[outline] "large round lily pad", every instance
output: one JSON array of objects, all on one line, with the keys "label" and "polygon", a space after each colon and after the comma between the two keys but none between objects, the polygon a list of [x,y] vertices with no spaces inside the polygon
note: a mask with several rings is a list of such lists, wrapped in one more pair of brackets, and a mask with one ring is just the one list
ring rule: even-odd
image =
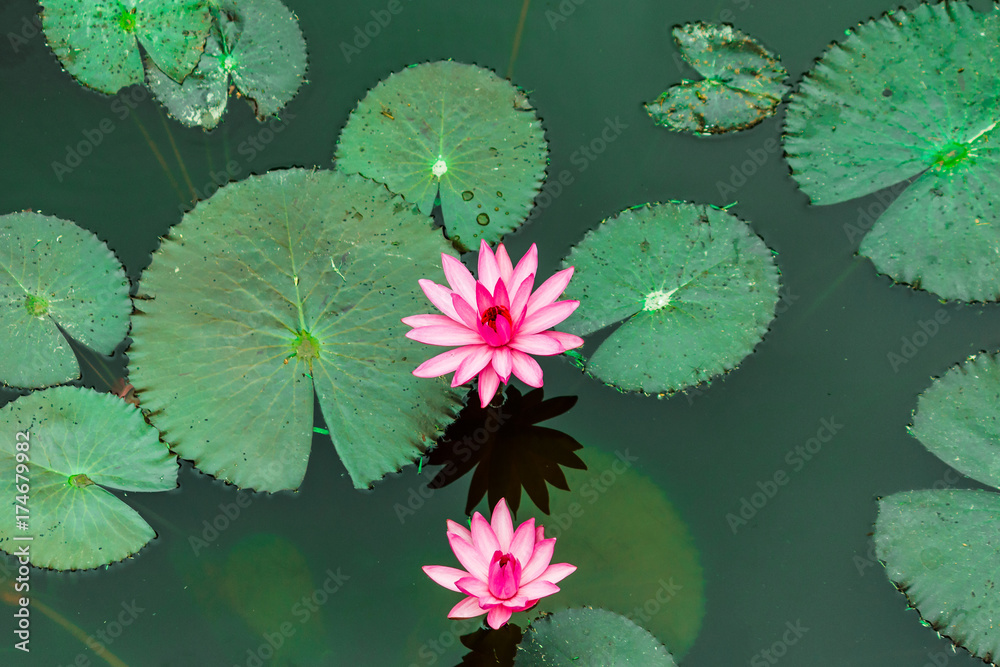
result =
[{"label": "large round lily pad", "polygon": [[357,173],[386,184],[391,191],[401,193],[425,214],[430,214],[439,196],[446,233],[460,249],[474,249],[481,238],[492,244],[523,223],[542,184],[547,162],[547,148],[541,125],[523,91],[488,70],[471,65],[446,61],[415,65],[390,76],[371,90],[352,113],[341,134],[336,151],[337,169]]},{"label": "large round lily pad", "polygon": [[920,396],[917,409],[910,432],[938,457],[964,474],[996,488],[1000,488],[1000,365],[994,354],[980,354],[951,369]]},{"label": "large round lily pad", "polygon": [[[7,436],[0,439],[0,490],[10,511],[9,520],[0,523],[0,548],[10,554],[27,545],[32,565],[60,570],[93,568],[130,557],[155,536],[155,532],[137,513],[105,488],[137,492],[165,491],[177,487],[178,461],[159,440],[157,431],[146,423],[140,410],[114,395],[77,387],[58,387],[19,398],[0,409],[0,425]],[[14,519],[24,520],[23,528]]]},{"label": "large round lily pad", "polygon": [[979,490],[952,489],[916,491],[894,494],[881,500],[875,532],[876,554],[885,564],[888,576],[931,627],[988,662],[1000,655],[1000,631],[995,621],[1000,615],[1000,591],[997,587],[997,574],[1000,569],[1000,531],[997,527],[997,519],[1000,515],[1000,494]]},{"label": "large round lily pad", "polygon": [[601,667],[623,665],[641,665],[645,667],[674,667],[676,663],[666,648],[648,632],[625,617],[604,609],[579,608],[561,611],[538,619],[529,626],[515,656],[514,667]]},{"label": "large round lily pad", "polygon": [[21,387],[41,387],[68,382],[80,376],[79,364],[63,333],[103,354],[110,354],[127,334],[132,305],[129,295],[129,282],[118,259],[95,235],[66,220],[31,212],[22,212],[0,216],[0,367],[0,382]]},{"label": "large round lily pad", "polygon": [[151,62],[147,62],[147,76],[150,87],[175,118],[189,126],[199,125],[211,130],[221,119],[228,99],[230,74],[236,89],[253,103],[259,120],[275,115],[296,93],[303,81],[306,69],[306,47],[295,16],[278,0],[228,0],[213,7],[214,24],[197,67],[182,83],[178,83],[161,71]]},{"label": "large round lily pad", "polygon": [[626,210],[587,234],[562,263],[577,270],[566,292],[565,298],[580,300],[581,305],[562,326],[565,330],[582,336],[620,323],[585,364],[587,372],[619,389],[671,393],[707,380],[732,369],[755,348],[768,329],[778,299],[779,275],[769,250],[746,224],[728,212],[715,207],[670,201]]},{"label": "large round lily pad", "polygon": [[294,169],[269,173],[226,186],[187,214],[157,251],[140,284],[140,311],[135,318],[130,376],[151,419],[178,454],[193,460],[200,469],[242,487],[271,491],[297,488],[303,478],[312,440],[314,392],[338,452],[355,485],[362,487],[420,456],[459,409],[459,396],[442,380],[417,379],[411,373],[422,353],[421,344],[406,339],[401,317],[421,311],[425,299],[416,281],[439,262],[447,244],[428,218],[413,213],[411,205],[369,180],[336,172]]},{"label": "large round lily pad", "polygon": [[193,70],[201,55],[212,18],[205,0],[41,0],[43,7],[42,26],[51,47],[68,72],[81,83],[102,92],[111,94],[128,85],[142,83],[144,79],[139,44],[161,70],[178,83]]},{"label": "large round lily pad", "polygon": [[749,36],[727,24],[709,24],[698,22],[674,27],[672,32],[683,59],[705,78],[697,81],[685,81],[668,89],[656,101],[646,105],[646,110],[657,123],[671,129],[703,135],[723,133],[748,129],[774,113],[788,87],[784,82],[788,73],[777,57]]},{"label": "large round lily pad", "polygon": [[986,301],[1000,299],[1000,241],[998,205],[1000,194],[1000,131],[997,126],[1000,103],[1000,10],[978,14],[964,2],[948,2],[896,11],[856,27],[841,45],[833,45],[806,77],[791,100],[786,119],[785,147],[795,180],[815,204],[832,204],[860,197],[914,179],[882,215],[860,245],[860,253],[872,259],[877,269],[895,279],[953,299]]}]

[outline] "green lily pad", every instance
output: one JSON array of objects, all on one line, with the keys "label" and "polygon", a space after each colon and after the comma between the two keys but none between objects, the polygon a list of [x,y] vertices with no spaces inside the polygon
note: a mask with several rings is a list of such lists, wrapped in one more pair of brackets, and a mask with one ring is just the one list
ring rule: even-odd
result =
[{"label": "green lily pad", "polygon": [[673,667],[677,664],[665,647],[648,632],[624,616],[602,609],[569,609],[541,617],[529,626],[518,648],[514,662],[515,667],[552,667],[556,666],[575,667],[622,665],[642,665],[646,667]]},{"label": "green lily pad", "polygon": [[[0,549],[10,554],[27,545],[32,565],[60,570],[93,568],[130,557],[156,536],[154,531],[137,513],[105,488],[137,492],[166,491],[177,487],[177,460],[159,440],[157,431],[147,424],[139,409],[112,395],[78,387],[59,387],[21,397],[0,409],[0,424],[8,437],[0,438],[0,490],[11,513],[10,520],[0,523]],[[23,529],[15,524],[15,517],[27,524]],[[16,508],[26,505],[26,514]]]},{"label": "green lily pad", "polygon": [[170,115],[186,126],[201,126],[208,130],[216,127],[225,113],[229,94],[228,89],[229,75],[220,64],[220,58],[224,57],[217,33],[214,29],[207,38],[205,49],[197,66],[180,84],[171,79],[154,65],[148,56],[145,60],[147,84],[157,98],[167,109]]},{"label": "green lily pad", "polygon": [[752,351],[767,331],[778,300],[779,274],[769,250],[745,223],[723,209],[680,201],[628,209],[589,232],[562,263],[577,269],[564,297],[581,301],[580,307],[561,326],[568,332],[583,335],[620,323],[586,362],[586,372],[623,390],[672,393],[708,380],[732,369]]},{"label": "green lily pad", "polygon": [[132,304],[129,295],[129,282],[118,259],[95,235],[66,220],[31,212],[0,215],[0,317],[0,382],[21,387],[41,387],[68,382],[80,376],[79,364],[63,333],[103,354],[110,354],[128,333]]},{"label": "green lily pad", "polygon": [[152,62],[147,61],[147,79],[151,88],[173,116],[186,125],[213,129],[222,118],[228,100],[230,74],[236,89],[253,103],[258,120],[275,115],[296,93],[303,81],[307,65],[305,44],[295,16],[278,0],[242,0],[238,2],[222,2],[213,7],[214,25],[206,42],[205,51],[194,71],[181,83],[177,83],[156,68]]},{"label": "green lily pad", "polygon": [[405,338],[401,317],[422,311],[425,298],[417,283],[449,247],[428,218],[414,213],[411,206],[372,181],[336,172],[293,169],[253,177],[224,187],[184,216],[156,252],[140,284],[140,305],[134,323],[129,376],[152,420],[178,455],[193,460],[199,469],[239,486],[269,491],[298,488],[304,475],[312,441],[314,392],[337,450],[356,487],[362,487],[420,456],[460,408],[460,396],[442,379],[426,380],[411,375],[424,346]]},{"label": "green lily pad", "polygon": [[462,250],[476,248],[481,238],[492,244],[519,226],[526,218],[541,187],[547,163],[547,147],[540,122],[522,91],[488,70],[471,65],[445,61],[412,66],[390,76],[372,89],[354,110],[342,132],[336,150],[336,167],[343,172],[356,172],[385,184],[391,190],[403,195],[429,216],[439,196],[446,234]]},{"label": "green lily pad", "polygon": [[773,113],[788,89],[784,82],[788,72],[780,63],[780,59],[749,36],[727,24],[709,24],[698,22],[674,27],[672,32],[683,60],[705,78],[697,81],[685,81],[668,89],[656,101],[646,105],[646,110],[657,123],[671,129],[705,135],[744,130],[754,126]]},{"label": "green lily pad", "polygon": [[49,44],[67,71],[81,83],[104,93],[113,94],[125,86],[144,82],[143,67],[140,55],[140,44],[160,70],[179,83],[191,72],[199,61],[211,21],[209,10],[204,0],[41,0],[43,7],[42,26]]},{"label": "green lily pad", "polygon": [[990,663],[1000,652],[1000,631],[995,621],[1000,615],[1000,595],[996,586],[997,573],[1000,568],[1000,535],[997,530],[997,518],[1000,514],[1000,494],[979,490],[952,489],[916,491],[894,494],[880,500],[874,539],[878,558],[884,562],[889,579],[900,589],[926,622],[938,632]]},{"label": "green lily pad", "polygon": [[920,396],[910,433],[921,441],[931,452],[965,475],[996,488],[1000,488],[1000,374],[1000,365],[995,355],[983,353],[971,358],[964,363],[951,369]]},{"label": "green lily pad", "polygon": [[831,46],[791,98],[786,119],[785,148],[796,182],[815,204],[832,204],[860,197],[914,179],[887,209],[861,243],[859,252],[873,261],[877,269],[895,279],[951,299],[986,301],[1000,299],[1000,259],[994,250],[1000,240],[998,206],[1000,191],[1000,133],[996,111],[1000,103],[1000,70],[995,66],[1000,54],[1000,10],[979,14],[963,2],[949,2],[896,11],[856,27],[842,44]]}]

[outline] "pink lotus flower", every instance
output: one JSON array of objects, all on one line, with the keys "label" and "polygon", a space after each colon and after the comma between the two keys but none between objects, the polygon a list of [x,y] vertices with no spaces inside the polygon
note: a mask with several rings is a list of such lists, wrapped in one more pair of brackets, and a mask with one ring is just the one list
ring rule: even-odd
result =
[{"label": "pink lotus flower", "polygon": [[459,260],[447,254],[442,254],[443,269],[450,288],[425,279],[418,282],[433,305],[444,314],[428,314],[405,317],[402,322],[414,328],[405,335],[411,339],[432,345],[461,346],[436,356],[421,364],[412,373],[419,377],[436,377],[455,371],[452,387],[465,384],[478,374],[478,390],[483,408],[493,398],[501,381],[506,383],[512,373],[530,387],[541,387],[543,383],[542,369],[530,355],[555,355],[582,345],[584,340],[574,335],[548,329],[567,318],[580,304],[576,300],[555,301],[565,289],[573,274],[573,267],[559,271],[532,293],[537,267],[537,249],[534,243],[514,268],[502,243],[495,254],[483,240],[478,257],[478,282]]},{"label": "pink lotus flower", "polygon": [[468,595],[449,612],[448,618],[472,618],[488,612],[487,621],[491,628],[498,629],[507,623],[513,612],[523,611],[535,605],[540,598],[556,593],[560,590],[555,584],[576,570],[576,566],[565,563],[551,564],[556,538],[545,539],[543,526],[534,527],[534,519],[529,519],[513,530],[511,516],[504,498],[494,508],[491,525],[478,511],[473,516],[470,530],[449,519],[447,534],[451,548],[460,562],[469,571],[443,566],[423,566],[424,572],[437,583],[450,590],[461,592]]}]

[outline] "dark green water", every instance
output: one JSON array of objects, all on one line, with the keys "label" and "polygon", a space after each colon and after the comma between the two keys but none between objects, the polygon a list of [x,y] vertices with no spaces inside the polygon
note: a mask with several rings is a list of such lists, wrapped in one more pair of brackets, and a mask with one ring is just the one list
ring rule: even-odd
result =
[{"label": "dark green water", "polygon": [[[548,273],[587,230],[629,205],[675,199],[728,204],[776,251],[785,297],[768,336],[738,370],[699,393],[662,400],[618,394],[557,359],[543,359],[547,395],[579,395],[573,411],[549,423],[594,449],[631,451],[636,470],[658,484],[690,529],[705,573],[705,611],[699,635],[682,665],[851,665],[863,667],[981,664],[922,625],[870,554],[877,496],[943,483],[970,486],[904,432],[917,398],[934,377],[974,352],[1000,347],[1000,312],[993,306],[958,307],[877,276],[869,261],[854,256],[859,240],[844,231],[876,197],[815,209],[796,188],[778,151],[769,153],[736,194],[721,198],[718,185],[780,135],[781,114],[738,136],[702,140],[654,128],[641,106],[680,78],[669,33],[674,24],[724,17],[781,55],[795,81],[846,28],[890,8],[877,2],[569,2],[560,3],[532,1],[512,74],[542,117],[551,152],[550,178],[568,170],[573,180],[534,221],[506,240],[514,257],[538,242],[541,272]],[[108,649],[128,665],[243,665],[285,621],[297,631],[286,650],[297,665],[451,665],[460,661],[461,649],[426,649],[453,628],[444,615],[458,597],[439,590],[418,570],[420,564],[454,564],[444,537],[445,518],[462,519],[466,482],[436,492],[401,523],[396,508],[427,480],[410,467],[376,485],[374,492],[355,492],[328,440],[317,436],[304,485],[297,494],[244,495],[184,465],[177,492],[128,497],[160,535],[132,561],[82,575],[33,572],[33,594],[87,634],[109,630]],[[106,240],[135,280],[190,197],[172,141],[195,188],[203,193],[231,159],[237,164],[233,179],[285,166],[329,166],[338,133],[358,99],[382,78],[412,63],[449,58],[507,72],[521,8],[519,2],[400,0],[403,10],[348,61],[342,48],[387,2],[290,0],[309,45],[309,82],[274,124],[260,125],[244,103],[233,99],[222,126],[210,134],[180,127],[138,89],[110,98],[84,90],[63,72],[39,35],[0,40],[0,213],[30,208],[74,221]],[[36,611],[30,659],[0,642],[0,664],[69,665],[82,653],[93,664],[105,664],[55,621]],[[733,527],[726,519],[780,470],[789,480],[746,524]],[[26,0],[5,0],[0,7],[0,32],[21,34],[37,6]],[[936,315],[948,321],[906,363],[893,367],[889,357]],[[303,619],[288,592],[326,585],[337,592]],[[97,130],[93,151],[68,173],[52,167]],[[192,547],[191,538],[228,511],[236,518],[206,546]],[[837,433],[807,460],[794,451],[832,422]],[[611,123],[623,130],[592,160],[581,152]],[[779,658],[761,653],[788,636],[789,625],[800,629]],[[565,590],[596,575],[582,570],[563,582]],[[11,607],[0,607],[0,629],[12,627]]]}]

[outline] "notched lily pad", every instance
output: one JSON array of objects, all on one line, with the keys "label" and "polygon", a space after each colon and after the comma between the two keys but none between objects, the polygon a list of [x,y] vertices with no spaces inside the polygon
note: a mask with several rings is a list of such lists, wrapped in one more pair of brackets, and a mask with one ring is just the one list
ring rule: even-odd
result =
[{"label": "notched lily pad", "polygon": [[910,433],[924,444],[931,452],[963,474],[995,488],[1000,488],[1000,391],[1000,365],[995,354],[982,353],[951,369],[943,376],[939,378],[920,396]]},{"label": "notched lily pad", "polygon": [[697,81],[685,81],[668,89],[656,101],[646,105],[646,110],[657,123],[674,130],[690,132],[701,135],[718,134],[748,129],[772,114],[789,88],[785,83],[787,71],[777,57],[749,36],[727,24],[709,24],[697,22],[674,27],[673,35],[684,61],[705,78]]},{"label": "notched lily pad", "polygon": [[125,86],[144,82],[143,65],[140,56],[140,45],[160,70],[179,83],[193,70],[201,55],[211,22],[211,16],[205,0],[42,0],[42,27],[51,48],[67,71],[82,84],[104,93],[113,94]]},{"label": "notched lily pad", "polygon": [[417,283],[428,266],[436,266],[448,246],[429,218],[413,213],[411,205],[369,180],[336,172],[290,169],[253,177],[225,186],[186,215],[156,252],[141,281],[142,311],[135,316],[129,375],[153,421],[176,452],[210,474],[242,487],[271,491],[297,488],[303,479],[313,439],[313,408],[316,397],[337,450],[356,487],[363,487],[416,458],[430,446],[461,406],[459,396],[443,379],[427,380],[411,375],[423,345],[407,339],[401,317],[421,311],[425,299]]},{"label": "notched lily pad", "polygon": [[1000,7],[988,13],[975,12],[966,2],[949,2],[896,11],[856,27],[841,45],[833,45],[805,78],[789,103],[784,140],[792,175],[814,204],[833,204],[863,196],[912,180],[899,197],[892,202],[862,241],[859,251],[893,280],[931,291],[945,298],[986,302],[1000,298],[1000,256],[994,250],[1000,242],[998,204],[1000,192],[1000,131],[997,127],[1000,98]]},{"label": "notched lily pad", "polygon": [[723,209],[683,202],[671,202],[628,209],[588,233],[563,262],[564,266],[576,266],[576,273],[564,296],[582,301],[580,306],[562,326],[571,333],[584,335],[621,323],[586,361],[586,372],[622,390],[669,394],[705,381],[734,368],[751,352],[767,331],[778,301],[779,275],[770,251],[748,225]]},{"label": "notched lily pad", "polygon": [[130,284],[118,259],[95,235],[69,221],[32,212],[20,212],[0,216],[0,382],[19,387],[43,387],[68,382],[80,376],[79,364],[66,339],[65,334],[102,354],[110,354],[128,333],[132,304],[129,294]]},{"label": "notched lily pad", "polygon": [[646,667],[673,667],[677,664],[664,646],[648,632],[624,616],[604,609],[579,608],[544,615],[529,626],[518,648],[514,662],[515,667],[570,667],[628,665],[642,665]]},{"label": "notched lily pad", "polygon": [[219,123],[224,113],[232,80],[233,88],[252,103],[259,120],[275,115],[297,92],[303,82],[307,66],[306,46],[295,16],[278,0],[228,0],[212,6],[214,23],[205,45],[205,51],[194,71],[181,83],[177,83],[157,68],[151,60],[146,60],[147,78],[150,87],[172,115],[185,125],[212,129]]},{"label": "notched lily pad", "polygon": [[439,199],[447,235],[461,251],[477,247],[480,238],[494,244],[525,221],[544,178],[547,161],[547,147],[540,121],[522,90],[488,70],[472,65],[443,61],[412,66],[389,76],[369,92],[352,113],[341,134],[336,151],[336,169],[374,179],[415,203],[422,213],[429,215]]},{"label": "notched lily pad", "polygon": [[880,500],[874,539],[878,558],[885,562],[887,575],[931,628],[991,664],[1000,654],[1000,631],[995,621],[1000,615],[1000,594],[996,585],[1000,562],[1000,534],[997,529],[997,518],[1000,514],[1000,494],[980,490],[953,489],[914,491],[894,494]]},{"label": "notched lily pad", "polygon": [[0,549],[10,554],[27,545],[32,565],[60,570],[90,569],[130,557],[156,536],[155,532],[133,509],[106,489],[136,492],[166,491],[177,487],[178,462],[143,417],[141,411],[116,396],[78,387],[58,387],[21,397],[0,409],[0,426],[8,436],[0,439],[0,489],[12,516],[0,525]]}]

